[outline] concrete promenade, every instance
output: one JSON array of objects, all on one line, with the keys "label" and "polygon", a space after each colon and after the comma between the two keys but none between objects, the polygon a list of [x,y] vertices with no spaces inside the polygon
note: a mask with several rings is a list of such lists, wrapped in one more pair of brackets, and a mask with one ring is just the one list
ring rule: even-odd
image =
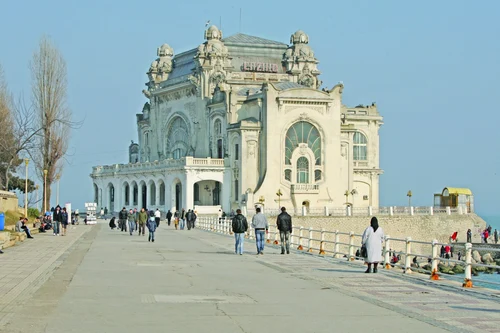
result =
[{"label": "concrete promenade", "polygon": [[495,296],[457,289],[447,285],[436,285],[424,280],[402,277],[382,270],[377,274],[363,274],[363,266],[297,253],[282,256],[276,248],[267,247],[263,256],[256,256],[254,242],[246,242],[244,256],[235,255],[232,237],[196,230],[177,231],[162,222],[156,236],[156,243],[148,243],[147,237],[109,230],[106,222],[95,226],[78,226],[66,237],[40,235],[34,240],[9,249],[0,258],[0,288],[8,280],[9,286],[0,293],[1,314],[0,333],[27,332],[247,332],[500,332],[500,299]]}]

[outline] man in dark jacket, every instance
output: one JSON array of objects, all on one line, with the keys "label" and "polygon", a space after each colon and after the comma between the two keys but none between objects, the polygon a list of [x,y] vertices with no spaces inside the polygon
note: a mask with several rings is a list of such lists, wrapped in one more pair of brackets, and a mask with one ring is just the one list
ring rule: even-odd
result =
[{"label": "man in dark jacket", "polygon": [[244,242],[244,233],[248,230],[248,226],[247,219],[241,214],[241,210],[239,208],[236,212],[236,216],[233,218],[232,223],[232,230],[235,235],[235,253],[238,254],[242,255],[243,254]]},{"label": "man in dark jacket", "polygon": [[290,235],[292,231],[292,219],[290,215],[286,212],[286,208],[282,206],[281,210],[282,212],[278,215],[277,220],[277,227],[280,232],[281,246],[281,254],[285,254],[285,247],[286,249],[286,253],[289,254],[290,244]]},{"label": "man in dark jacket", "polygon": [[53,226],[54,236],[59,236],[60,228],[60,226],[63,220],[61,208],[59,205],[57,205],[53,213]]},{"label": "man in dark jacket", "polygon": [[195,221],[196,219],[196,215],[193,210],[188,210],[188,212],[186,214],[187,227],[189,231],[192,228],[194,228]]},{"label": "man in dark jacket", "polygon": [[168,226],[170,226],[171,222],[172,214],[170,210],[169,209],[166,215]]},{"label": "man in dark jacket", "polygon": [[119,213],[119,227],[122,232],[127,230],[127,225],[126,227],[128,217],[128,213],[125,207],[123,207],[121,211]]}]

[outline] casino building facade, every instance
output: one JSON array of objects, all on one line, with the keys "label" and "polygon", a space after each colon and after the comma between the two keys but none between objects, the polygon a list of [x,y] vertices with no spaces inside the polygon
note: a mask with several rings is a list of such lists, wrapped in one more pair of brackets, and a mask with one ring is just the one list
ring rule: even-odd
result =
[{"label": "casino building facade", "polygon": [[167,44],[160,46],[147,74],[149,79],[143,92],[148,101],[137,116],[138,143],[129,145],[129,163],[93,167],[91,176],[94,187],[94,201],[114,213],[124,207],[145,207],[163,210],[195,209],[201,214],[242,208],[251,212],[256,205],[275,212],[281,204],[291,211],[319,211],[327,207],[339,209],[351,204],[354,208],[379,205],[379,177],[382,173],[379,164],[379,129],[383,122],[376,105],[349,107],[342,103],[343,84],[337,84],[330,88],[320,89],[318,62],[309,44],[309,37],[302,31],[294,32],[288,44],[239,33],[224,39],[218,27],[212,26],[205,31],[205,41],[194,49],[178,54]]}]

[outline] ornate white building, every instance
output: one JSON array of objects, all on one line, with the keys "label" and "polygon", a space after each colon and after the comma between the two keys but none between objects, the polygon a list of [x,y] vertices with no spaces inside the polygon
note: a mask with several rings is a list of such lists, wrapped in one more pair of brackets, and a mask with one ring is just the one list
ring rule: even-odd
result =
[{"label": "ornate white building", "polygon": [[196,48],[176,55],[170,45],[164,44],[157,51],[158,58],[152,63],[148,72],[149,81],[143,93],[149,100],[137,116],[138,143],[131,143],[129,163],[93,167],[94,198],[98,205],[115,212],[124,207],[146,207],[165,211],[169,209],[195,208],[199,213],[216,211],[221,207],[226,212],[241,207],[248,209],[258,205],[275,210],[281,205],[288,207],[289,211],[305,209],[312,210],[327,207],[343,207],[347,204],[356,207],[378,206],[379,202],[379,128],[383,123],[375,105],[348,107],[342,104],[343,84],[338,84],[330,89],[320,89],[318,62],[309,44],[309,37],[300,30],[291,36],[290,45],[244,34],[238,34],[225,38],[217,27],[211,26],[205,33],[205,42]]}]

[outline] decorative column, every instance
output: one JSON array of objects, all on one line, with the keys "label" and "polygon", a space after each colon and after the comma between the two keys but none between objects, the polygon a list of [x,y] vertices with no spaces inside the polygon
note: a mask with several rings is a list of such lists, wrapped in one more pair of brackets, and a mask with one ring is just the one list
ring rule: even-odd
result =
[{"label": "decorative column", "polygon": [[159,183],[155,183],[155,187],[156,191],[155,196],[155,204],[156,208],[163,208],[161,207],[160,206],[160,185]]}]

